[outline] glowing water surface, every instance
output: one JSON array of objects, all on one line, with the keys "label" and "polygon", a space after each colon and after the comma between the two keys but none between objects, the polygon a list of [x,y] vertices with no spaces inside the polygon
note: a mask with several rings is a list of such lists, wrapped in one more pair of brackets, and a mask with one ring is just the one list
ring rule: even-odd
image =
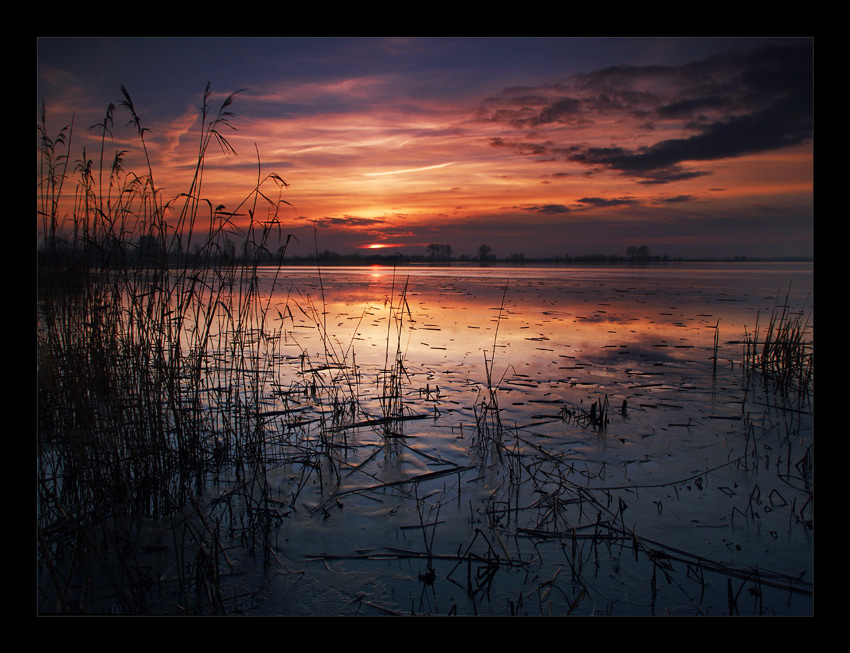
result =
[{"label": "glowing water surface", "polygon": [[[274,387],[287,387],[287,376],[325,367],[322,384],[343,383],[339,370],[349,369],[362,410],[379,417],[379,376],[399,354],[403,367],[400,389],[407,415],[418,417],[402,423],[403,437],[385,438],[377,428],[346,428],[345,453],[293,501],[289,487],[305,473],[285,464],[275,473],[280,500],[291,507],[277,537],[285,571],[276,577],[258,611],[262,614],[728,614],[809,614],[812,597],[804,590],[783,591],[765,578],[740,577],[739,570],[755,568],[812,581],[811,471],[796,479],[812,448],[811,409],[775,410],[776,398],[744,386],[741,365],[745,336],[764,326],[778,303],[801,312],[812,328],[813,282],[811,264],[670,264],[605,267],[293,267],[281,269],[271,302],[272,325],[282,331]],[[656,544],[638,550],[627,539],[576,539],[576,534],[606,521]],[[495,390],[501,423],[497,446],[477,429],[489,391]],[[609,411],[604,429],[573,418],[587,414],[593,404]],[[479,561],[476,569],[457,566],[463,552]],[[259,277],[267,292],[274,270],[262,270]]]}]

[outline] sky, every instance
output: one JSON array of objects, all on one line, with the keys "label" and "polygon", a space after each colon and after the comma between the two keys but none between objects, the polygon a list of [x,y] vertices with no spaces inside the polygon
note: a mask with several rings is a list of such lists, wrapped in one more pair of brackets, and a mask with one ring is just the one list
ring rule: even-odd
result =
[{"label": "sky", "polygon": [[[37,120],[45,107],[49,134],[74,121],[72,156],[99,154],[100,137],[87,127],[102,122],[109,103],[117,105],[109,151],[129,150],[126,163],[142,167],[138,137],[120,104],[124,85],[143,124],[156,182],[166,200],[188,191],[200,136],[200,108],[208,82],[214,112],[234,92],[230,109],[235,115],[221,132],[236,153],[212,147],[206,155],[204,196],[213,206],[238,207],[263,176],[274,172],[287,183],[279,215],[284,231],[297,236],[289,251],[306,255],[314,251],[426,254],[429,243],[449,244],[455,256],[474,256],[486,244],[498,258],[625,254],[627,247],[648,246],[652,254],[674,257],[761,257],[814,256],[813,182],[813,38],[352,37],[226,38],[50,38],[37,38]],[[264,192],[277,198],[278,189],[263,185]]]}]

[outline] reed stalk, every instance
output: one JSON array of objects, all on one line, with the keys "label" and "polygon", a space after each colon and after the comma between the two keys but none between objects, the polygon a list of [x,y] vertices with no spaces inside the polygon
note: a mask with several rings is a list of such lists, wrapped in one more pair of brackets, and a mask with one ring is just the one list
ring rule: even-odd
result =
[{"label": "reed stalk", "polygon": [[[394,271],[391,294],[387,302],[389,313],[387,329],[385,357],[384,367],[379,374],[379,401],[383,419],[382,428],[384,437],[397,437],[403,435],[405,416],[404,392],[405,382],[409,380],[406,364],[406,346],[403,341],[405,318],[413,320],[407,300],[409,276],[406,280],[396,300],[395,293],[395,273]],[[391,344],[396,345],[391,351]]]},{"label": "reed stalk", "polygon": [[[221,131],[232,120],[233,93],[224,100],[217,114],[210,111],[210,86],[204,94],[197,164],[188,191],[167,202],[154,184],[153,165],[145,140],[147,132],[126,89],[117,108],[128,112],[143,154],[145,172],[137,174],[124,170],[125,151],[118,151],[108,166],[105,151],[117,107],[111,104],[97,129],[103,136],[96,161],[85,153],[71,166],[73,122],[50,138],[45,109],[38,127],[41,145],[38,209],[43,231],[38,270],[38,437],[37,488],[41,559],[50,572],[48,582],[41,583],[42,610],[148,612],[160,607],[156,594],[168,584],[185,612],[222,612],[225,608],[222,580],[221,503],[207,504],[208,493],[225,468],[231,483],[227,501],[238,502],[245,513],[227,528],[243,528],[242,538],[254,551],[268,533],[269,495],[264,461],[266,429],[260,410],[269,337],[269,298],[258,294],[257,266],[281,240],[280,210],[285,183],[275,174],[263,176],[233,212],[201,197],[204,168],[211,142],[232,153]],[[207,526],[190,539],[168,545],[177,562],[167,583],[146,578],[133,527],[140,520],[166,520],[187,509]],[[245,207],[250,216],[245,249],[238,257],[228,238],[235,233],[234,218]],[[112,592],[92,593],[92,579],[108,579]],[[255,219],[259,201],[271,207],[265,220]],[[279,190],[277,202],[269,199],[268,184]],[[289,240],[274,251],[279,262]],[[196,230],[205,221],[209,226],[205,237]]]},{"label": "reed stalk", "polygon": [[[197,162],[187,191],[167,201],[156,186],[144,128],[127,90],[96,127],[101,138],[97,154],[74,160],[70,153],[73,122],[51,138],[42,112],[38,209],[44,238],[39,251],[37,520],[40,612],[206,613],[239,612],[246,592],[229,580],[246,558],[271,567],[275,562],[273,542],[287,509],[306,495],[321,496],[308,513],[325,517],[342,496],[413,486],[424,552],[404,554],[425,561],[422,584],[457,583],[476,609],[503,577],[521,569],[534,579],[547,547],[561,552],[572,573],[535,583],[541,611],[561,600],[567,614],[596,601],[598,565],[606,551],[631,545],[635,561],[652,568],[651,598],[662,598],[664,578],[688,586],[683,570],[698,569],[698,590],[711,591],[710,575],[742,579],[737,594],[730,590],[730,608],[741,612],[744,583],[808,595],[810,584],[703,558],[642,537],[625,522],[639,507],[638,490],[667,487],[678,497],[678,485],[721,469],[699,469],[691,477],[650,485],[613,485],[611,470],[571,451],[567,444],[516,425],[506,439],[500,406],[500,379],[493,369],[507,289],[503,292],[491,350],[484,351],[484,384],[474,405],[479,461],[341,490],[348,432],[366,425],[381,433],[379,448],[405,433],[405,423],[428,415],[412,414],[404,396],[408,387],[407,338],[413,318],[407,301],[409,280],[391,285],[384,365],[377,372],[374,403],[364,405],[352,343],[343,346],[330,334],[320,268],[321,305],[306,296],[289,297],[283,311],[271,301],[287,246],[280,215],[286,182],[257,165],[256,185],[233,211],[204,199],[206,162],[210,145],[233,152],[221,131],[231,124],[233,93],[213,112],[208,86],[203,100]],[[746,343],[745,367],[749,380],[759,377],[782,391],[806,391],[813,378],[809,321],[788,308],[787,300]],[[442,501],[427,509],[416,488],[450,474],[458,476],[458,507],[462,474],[474,469],[489,476],[483,525],[470,498],[470,541],[451,554],[437,531]],[[788,430],[782,481],[801,485],[800,506],[790,496],[789,516],[813,528],[813,448],[793,454]],[[128,112],[143,153],[143,173],[125,171],[126,151],[107,157],[106,146],[117,112]],[[295,361],[281,355],[287,321],[293,319],[290,303],[314,325],[323,351],[312,358],[304,346]],[[607,393],[584,410],[563,405],[560,417],[602,434],[610,421]],[[724,464],[744,472],[760,468],[762,442],[748,416],[740,450]],[[288,495],[272,488],[271,468],[288,465]],[[752,522],[759,497],[751,494],[746,512],[734,507],[729,526],[736,529],[735,513]],[[270,290],[259,284],[260,265],[275,260]],[[767,496],[773,505],[787,504],[785,489]],[[713,374],[718,354],[719,322],[715,328]],[[242,232],[235,224],[243,212],[250,218]],[[448,574],[436,574],[448,561],[455,563]],[[522,592],[510,612],[521,612]],[[365,552],[358,559],[382,558]],[[241,249],[232,240],[245,236]]]},{"label": "reed stalk", "polygon": [[801,404],[808,402],[813,381],[813,367],[814,357],[809,316],[805,314],[805,308],[793,311],[789,302],[790,286],[781,305],[778,293],[766,326],[762,327],[757,317],[754,333],[746,335],[743,365],[748,383],[756,379],[760,379],[764,386],[786,397],[795,396]]},{"label": "reed stalk", "polygon": [[485,380],[485,392],[473,406],[478,436],[478,444],[485,458],[488,446],[495,443],[497,453],[501,454],[500,444],[503,431],[498,393],[504,374],[498,382],[494,381],[494,367],[499,328],[504,310],[508,284],[506,282],[499,308],[494,333],[492,352],[488,359],[486,350],[483,352],[484,358]]}]

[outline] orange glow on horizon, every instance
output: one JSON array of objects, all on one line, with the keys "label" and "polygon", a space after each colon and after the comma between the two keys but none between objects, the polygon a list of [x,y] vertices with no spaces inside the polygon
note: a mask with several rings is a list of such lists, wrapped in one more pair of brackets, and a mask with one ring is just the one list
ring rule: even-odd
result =
[{"label": "orange glow on horizon", "polygon": [[[682,111],[699,90],[684,77],[658,78],[640,66],[619,72],[622,90],[604,102],[608,69],[599,69],[598,78],[567,75],[557,85],[552,73],[530,76],[523,84],[502,72],[487,83],[453,82],[449,73],[423,78],[380,66],[282,81],[275,73],[233,98],[232,130],[222,130],[233,151],[212,146],[204,151],[202,186],[193,186],[203,134],[197,103],[202,87],[191,101],[171,111],[154,103],[170,99],[127,85],[144,119],[144,145],[120,106],[103,155],[108,164],[116,151],[124,152],[122,175],[145,176],[148,166],[170,226],[178,223],[182,208],[199,199],[197,234],[206,233],[207,224],[227,215],[232,241],[243,239],[250,221],[277,225],[297,239],[290,248],[293,255],[310,254],[315,233],[318,248],[345,254],[361,250],[424,249],[431,243],[449,243],[455,256],[472,256],[485,243],[499,259],[517,253],[543,257],[600,253],[622,255],[628,245],[648,245],[656,254],[691,255],[670,242],[721,242],[729,252],[706,246],[699,255],[757,255],[765,240],[754,235],[782,223],[787,251],[774,251],[778,255],[803,253],[813,237],[813,140],[751,151],[730,145],[716,157],[686,143],[728,116],[720,109],[704,108],[697,123],[674,111],[662,112],[653,102]],[[66,115],[87,126],[102,120],[105,107],[93,106],[94,96],[65,83],[46,62],[41,73],[47,86],[52,133]],[[76,131],[71,160],[79,158],[79,147],[97,153],[102,145],[99,131]],[[212,108],[229,93],[216,88]],[[288,185],[280,188],[269,174],[279,175]],[[360,45],[379,48],[381,40]],[[666,156],[649,157],[655,148]]]},{"label": "orange glow on horizon", "polygon": [[373,243],[362,245],[358,245],[356,249],[363,249],[376,250],[397,248],[395,249],[414,247],[421,247],[423,248],[427,245],[420,243],[411,243],[403,242],[401,243]]}]

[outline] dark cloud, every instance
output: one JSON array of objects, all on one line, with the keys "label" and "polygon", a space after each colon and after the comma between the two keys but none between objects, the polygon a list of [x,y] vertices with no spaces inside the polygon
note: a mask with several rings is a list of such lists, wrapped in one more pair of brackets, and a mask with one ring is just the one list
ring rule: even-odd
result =
[{"label": "dark cloud", "polygon": [[489,140],[492,147],[503,147],[512,149],[521,154],[528,155],[542,155],[549,153],[549,146],[545,143],[526,142],[512,141],[508,141],[500,137],[494,137]]},{"label": "dark cloud", "polygon": [[[679,165],[667,168],[644,171],[643,178],[637,181],[638,184],[645,185],[652,185],[663,184],[691,179],[711,174],[704,171],[685,170]],[[632,173],[632,176],[637,176],[637,173]]]},{"label": "dark cloud", "polygon": [[682,161],[707,161],[778,149],[801,143],[812,135],[811,113],[807,118],[786,110],[780,102],[770,108],[747,115],[733,117],[726,121],[715,121],[703,128],[699,134],[688,138],[661,141],[650,147],[631,152],[621,148],[590,148],[583,153],[572,155],[571,160],[586,163],[601,164],[625,173],[640,175],[672,170]]},{"label": "dark cloud", "polygon": [[[522,154],[538,156],[547,155],[637,178],[641,183],[662,184],[703,175],[703,171],[686,170],[681,165],[735,157],[789,147],[809,141],[813,134],[813,56],[811,40],[800,40],[767,46],[746,54],[727,54],[680,66],[617,66],[571,77],[562,84],[542,86],[538,89],[510,89],[486,102],[481,112],[495,122],[504,122],[516,128],[534,129],[545,138],[532,142],[506,137],[491,139],[491,145],[509,147]],[[547,127],[587,125],[604,121],[623,124],[623,137],[631,139],[636,128],[648,133],[666,122],[686,133],[680,138],[661,140],[643,147],[614,144],[606,147],[591,147],[575,143],[555,142],[556,137],[546,132]]]},{"label": "dark cloud", "polygon": [[322,225],[349,227],[368,227],[377,226],[388,223],[387,221],[382,219],[363,218],[351,216],[345,216],[341,217],[326,217],[321,220]]},{"label": "dark cloud", "polygon": [[523,207],[523,210],[536,213],[552,215],[568,213],[570,209],[564,205],[560,204],[546,204],[542,205],[535,205]]},{"label": "dark cloud", "polygon": [[659,202],[669,204],[685,202],[692,200],[694,196],[688,195],[681,195],[673,197],[667,198],[663,198],[658,200]]},{"label": "dark cloud", "polygon": [[579,203],[595,207],[614,207],[619,206],[634,205],[640,203],[636,200],[627,198],[614,198],[587,197],[577,200]]},{"label": "dark cloud", "polygon": [[713,96],[690,98],[671,102],[668,104],[660,106],[656,111],[656,115],[662,118],[689,118],[702,111],[709,110],[717,110],[721,109],[726,105],[727,99],[721,96]]},{"label": "dark cloud", "polygon": [[[631,198],[622,198],[584,197],[576,200],[584,208],[612,208],[624,206],[637,206],[641,205],[641,201]],[[563,204],[536,204],[534,205],[527,205],[520,207],[523,211],[545,215],[559,215],[568,213],[574,210]],[[653,201],[659,204],[672,204],[683,203],[695,199],[690,195],[679,195],[674,197],[660,198]]]},{"label": "dark cloud", "polygon": [[567,97],[558,100],[544,107],[536,117],[531,120],[531,125],[536,126],[543,125],[555,122],[571,121],[582,112],[582,101],[578,99]]}]

